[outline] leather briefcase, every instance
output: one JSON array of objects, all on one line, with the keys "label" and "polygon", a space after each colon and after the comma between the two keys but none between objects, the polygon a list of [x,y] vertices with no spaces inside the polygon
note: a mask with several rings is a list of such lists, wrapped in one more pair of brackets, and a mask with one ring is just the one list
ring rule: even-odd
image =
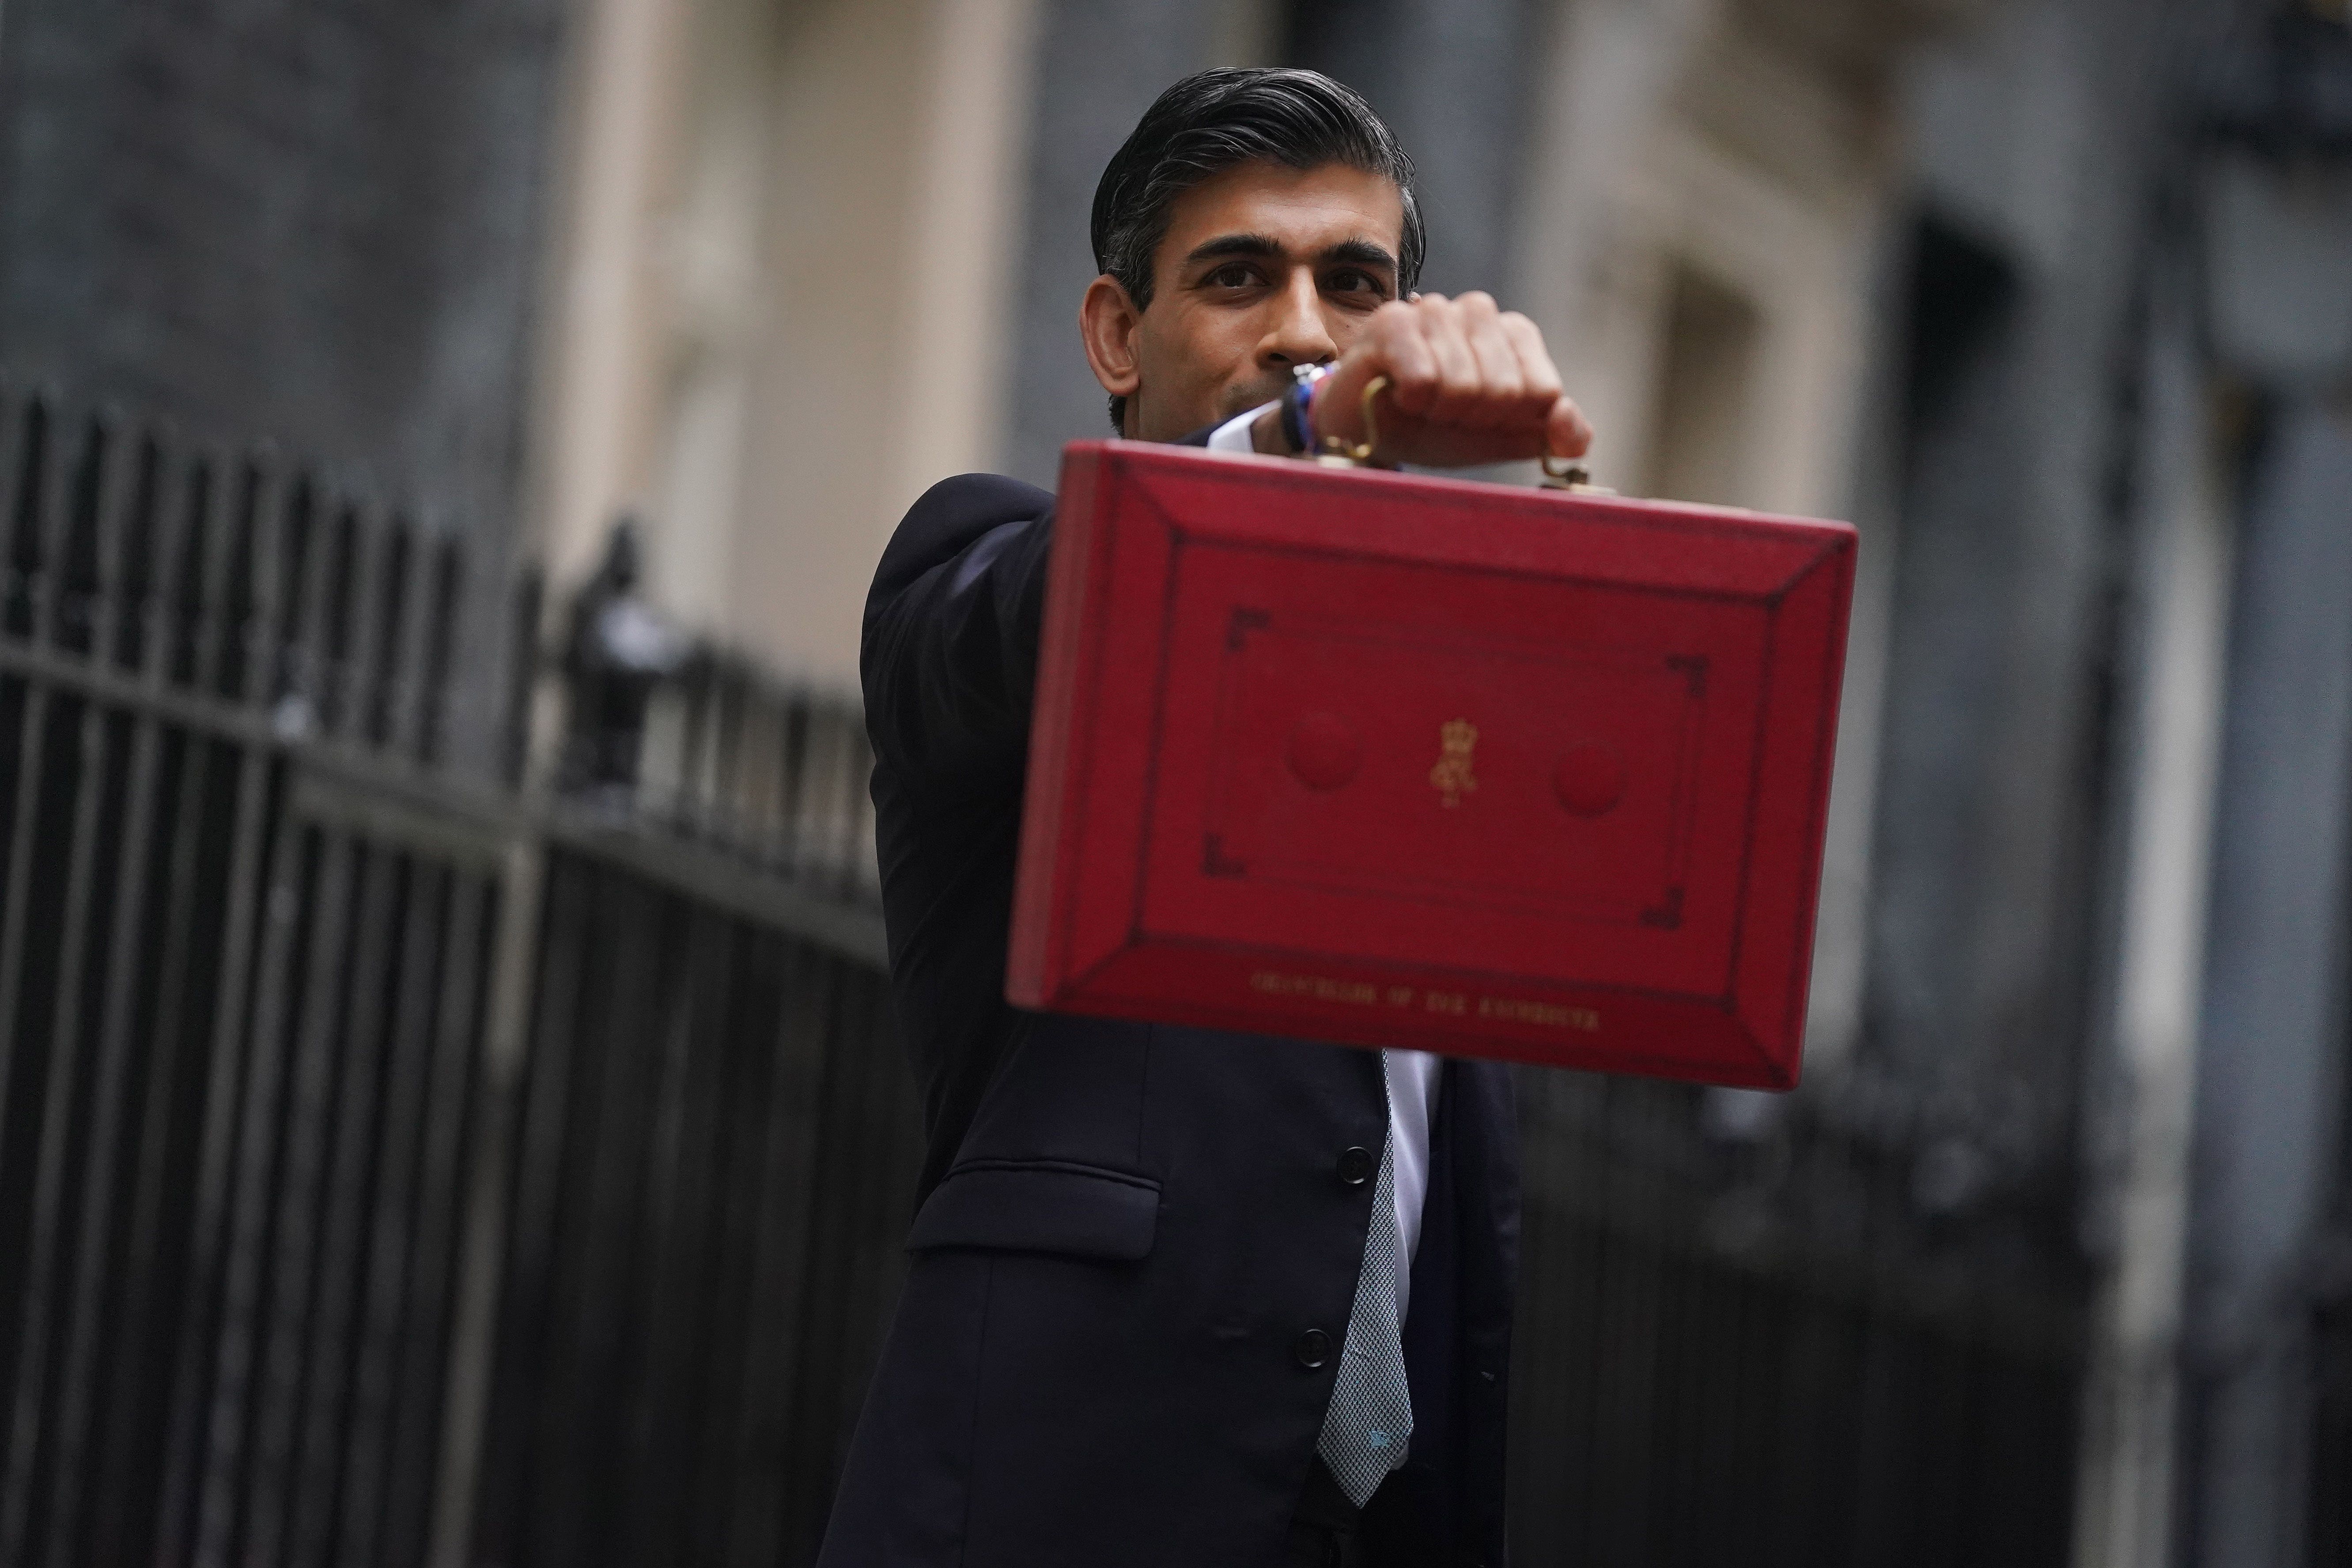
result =
[{"label": "leather briefcase", "polygon": [[1015,1005],[1751,1086],[1786,1088],[1797,1081],[1855,540],[1845,523],[1104,440],[1066,448],[1043,630],[1006,992]]}]

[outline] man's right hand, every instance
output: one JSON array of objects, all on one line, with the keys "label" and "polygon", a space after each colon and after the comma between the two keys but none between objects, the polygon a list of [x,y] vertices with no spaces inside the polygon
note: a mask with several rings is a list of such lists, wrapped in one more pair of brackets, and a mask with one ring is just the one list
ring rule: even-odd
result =
[{"label": "man's right hand", "polygon": [[1521,313],[1501,311],[1491,296],[1475,290],[1455,299],[1427,293],[1381,307],[1314,393],[1311,412],[1318,439],[1333,435],[1352,445],[1365,439],[1361,392],[1377,376],[1386,376],[1390,385],[1375,399],[1376,460],[1449,468],[1542,458],[1578,458],[1591,447],[1592,427],[1562,387],[1537,326]]}]

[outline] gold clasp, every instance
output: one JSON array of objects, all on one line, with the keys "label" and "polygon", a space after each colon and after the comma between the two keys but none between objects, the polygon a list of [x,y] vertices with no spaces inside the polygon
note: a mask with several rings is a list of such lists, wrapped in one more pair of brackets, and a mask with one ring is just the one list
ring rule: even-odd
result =
[{"label": "gold clasp", "polygon": [[1581,462],[1556,458],[1548,453],[1540,460],[1543,474],[1542,488],[1581,493],[1612,495],[1617,493],[1612,488],[1592,485],[1590,471]]},{"label": "gold clasp", "polygon": [[1388,376],[1381,374],[1372,377],[1363,388],[1360,404],[1365,437],[1363,442],[1351,444],[1333,434],[1324,437],[1324,451],[1318,455],[1318,461],[1327,466],[1352,468],[1369,462],[1376,452],[1379,441],[1374,401],[1380,393],[1388,389],[1390,383]]}]

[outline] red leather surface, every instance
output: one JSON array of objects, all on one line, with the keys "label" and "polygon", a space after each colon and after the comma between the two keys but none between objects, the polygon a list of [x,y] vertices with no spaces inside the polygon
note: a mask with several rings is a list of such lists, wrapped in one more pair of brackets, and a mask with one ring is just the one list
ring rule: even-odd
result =
[{"label": "red leather surface", "polygon": [[1114,440],[1066,448],[1041,652],[1007,992],[1018,1005],[1766,1087],[1796,1081],[1855,539],[1847,524],[1255,458]]}]

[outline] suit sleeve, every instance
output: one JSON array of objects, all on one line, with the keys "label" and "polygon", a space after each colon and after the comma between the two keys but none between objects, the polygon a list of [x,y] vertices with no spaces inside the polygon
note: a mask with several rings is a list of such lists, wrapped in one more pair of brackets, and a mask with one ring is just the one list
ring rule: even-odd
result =
[{"label": "suit sleeve", "polygon": [[1051,495],[1014,480],[976,475],[942,482],[915,504],[884,555],[866,612],[860,659],[868,729],[877,751],[917,787],[1017,783],[1025,758],[1053,514]]}]

